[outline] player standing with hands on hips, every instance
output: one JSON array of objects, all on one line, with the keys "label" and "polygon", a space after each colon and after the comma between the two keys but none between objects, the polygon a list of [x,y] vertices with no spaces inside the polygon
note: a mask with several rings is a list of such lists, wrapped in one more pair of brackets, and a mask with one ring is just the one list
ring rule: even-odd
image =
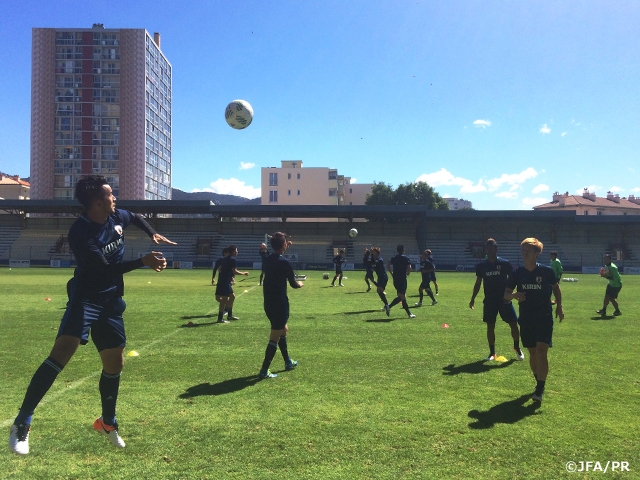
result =
[{"label": "player standing with hands on hips", "polygon": [[297,361],[291,359],[288,353],[287,339],[289,312],[289,303],[287,293],[287,281],[293,289],[301,288],[303,283],[295,280],[295,275],[292,267],[288,260],[283,256],[291,242],[287,240],[285,233],[277,232],[272,235],[270,242],[274,252],[264,260],[263,265],[265,275],[263,284],[264,310],[271,324],[271,330],[262,367],[259,373],[259,378],[263,379],[277,377],[277,375],[270,372],[269,367],[279,347],[285,363],[285,370],[292,370],[298,365]]},{"label": "player standing with hands on hips", "polygon": [[519,316],[520,332],[523,346],[529,350],[530,358],[530,367],[537,382],[532,398],[535,402],[541,402],[549,369],[547,356],[548,350],[552,345],[552,338],[554,323],[551,300],[552,291],[556,301],[556,317],[561,322],[564,317],[560,287],[553,271],[550,267],[536,263],[544,245],[537,238],[526,238],[521,243],[521,255],[525,264],[517,268],[507,280],[504,296],[505,301],[517,300],[519,304]]},{"label": "player standing with hands on hips", "polygon": [[102,404],[102,415],[93,424],[94,430],[106,436],[112,444],[123,449],[126,445],[120,436],[116,419],[116,402],[119,390],[120,376],[124,363],[123,353],[126,342],[123,315],[125,308],[123,274],[144,266],[159,272],[166,268],[166,261],[160,252],[151,252],[136,260],[123,262],[125,247],[123,231],[128,225],[133,224],[148,234],[155,244],[164,243],[176,245],[163,236],[156,233],[140,215],[116,208],[116,199],[104,176],[90,175],[79,180],[75,188],[75,196],[86,209],[72,225],[68,235],[69,243],[77,262],[73,280],[69,286],[69,300],[52,350],[33,376],[17,416],[10,430],[9,445],[12,452],[23,455],[29,454],[28,438],[33,412],[80,345],[88,342],[89,331],[101,358],[103,370],[99,382],[99,388]]}]

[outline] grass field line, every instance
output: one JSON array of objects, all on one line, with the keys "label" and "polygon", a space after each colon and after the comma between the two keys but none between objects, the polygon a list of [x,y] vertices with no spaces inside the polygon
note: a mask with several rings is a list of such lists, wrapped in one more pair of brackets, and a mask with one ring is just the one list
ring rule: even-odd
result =
[{"label": "grass field line", "polygon": [[[65,393],[83,385],[87,381],[100,375],[103,369],[92,373],[66,386],[53,393],[48,393],[41,401],[38,406],[55,401]],[[184,328],[180,327],[171,332],[151,342],[144,346],[139,348],[140,351],[144,351],[176,334]],[[0,422],[0,428],[5,428],[13,423],[14,417]],[[254,286],[235,296],[237,298],[249,292],[258,286]]]}]

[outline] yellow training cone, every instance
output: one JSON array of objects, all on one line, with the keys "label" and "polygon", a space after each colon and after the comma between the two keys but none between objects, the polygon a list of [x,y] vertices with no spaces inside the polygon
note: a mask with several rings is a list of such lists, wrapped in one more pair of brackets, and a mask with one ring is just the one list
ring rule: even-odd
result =
[{"label": "yellow training cone", "polygon": [[497,356],[495,359],[496,361],[501,362],[507,362],[507,358],[503,356]]},{"label": "yellow training cone", "polygon": [[139,356],[139,353],[137,351],[133,350],[131,351],[126,355],[130,357],[135,357]]}]

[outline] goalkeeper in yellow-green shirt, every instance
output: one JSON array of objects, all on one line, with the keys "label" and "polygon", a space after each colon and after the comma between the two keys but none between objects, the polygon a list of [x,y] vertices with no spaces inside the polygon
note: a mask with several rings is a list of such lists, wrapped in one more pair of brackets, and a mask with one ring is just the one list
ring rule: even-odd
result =
[{"label": "goalkeeper in yellow-green shirt", "polygon": [[604,257],[605,266],[600,275],[609,280],[606,290],[602,309],[595,311],[603,317],[606,317],[606,309],[609,303],[613,305],[615,309],[613,313],[614,316],[621,316],[617,300],[618,295],[622,287],[622,283],[618,267],[612,263],[612,259],[611,255],[607,254]]}]

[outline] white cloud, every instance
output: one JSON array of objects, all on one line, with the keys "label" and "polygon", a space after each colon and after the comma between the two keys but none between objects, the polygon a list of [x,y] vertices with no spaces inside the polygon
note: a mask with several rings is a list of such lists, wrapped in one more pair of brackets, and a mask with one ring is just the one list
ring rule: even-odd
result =
[{"label": "white cloud", "polygon": [[622,187],[615,186],[611,186],[613,187],[610,187],[609,191],[613,193],[619,193],[623,190]]},{"label": "white cloud", "polygon": [[254,163],[250,163],[240,162],[240,169],[245,170],[251,169],[255,167],[257,165]]},{"label": "white cloud", "polygon": [[567,134],[566,130],[565,132],[562,132],[561,135],[563,137],[565,137]]},{"label": "white cloud", "polygon": [[637,188],[634,188],[630,191],[635,192],[640,192],[640,187],[635,187]]},{"label": "white cloud", "polygon": [[512,192],[519,190],[521,190],[521,186],[517,184],[513,184],[510,188],[509,191]]},{"label": "white cloud", "polygon": [[459,177],[456,177],[444,168],[440,170],[429,174],[423,174],[416,179],[416,183],[422,181],[428,183],[431,187],[446,186],[456,186],[460,187],[460,193],[475,193],[485,191],[487,190],[483,183],[482,179],[479,180],[477,184],[474,185],[473,181]]},{"label": "white cloud", "polygon": [[494,195],[497,197],[507,199],[514,199],[518,197],[518,193],[513,191],[509,191],[507,192],[501,192]]},{"label": "white cloud", "polygon": [[479,128],[486,128],[492,125],[491,121],[482,119],[478,119],[473,122],[474,125]]},{"label": "white cloud", "polygon": [[198,189],[193,189],[192,192],[211,192],[221,194],[226,194],[239,196],[251,199],[261,196],[261,189],[244,184],[246,183],[235,178],[225,179],[220,178],[210,184],[210,188]]},{"label": "white cloud", "polygon": [[351,184],[357,183],[357,178],[351,178],[350,181]]},{"label": "white cloud", "polygon": [[537,171],[531,167],[530,167],[517,174],[502,174],[500,177],[488,180],[486,182],[490,190],[497,190],[505,184],[512,185],[519,185],[527,180],[534,178],[538,175]]},{"label": "white cloud", "polygon": [[527,197],[522,199],[522,203],[524,206],[531,207],[539,205],[546,203],[549,203],[549,199],[545,198],[531,198]]},{"label": "white cloud", "polygon": [[533,194],[537,194],[544,191],[548,191],[549,190],[549,186],[544,184],[539,184],[539,185],[533,188],[532,192]]},{"label": "white cloud", "polygon": [[547,134],[551,133],[551,129],[547,126],[546,122],[540,129],[539,132],[543,134]]}]

